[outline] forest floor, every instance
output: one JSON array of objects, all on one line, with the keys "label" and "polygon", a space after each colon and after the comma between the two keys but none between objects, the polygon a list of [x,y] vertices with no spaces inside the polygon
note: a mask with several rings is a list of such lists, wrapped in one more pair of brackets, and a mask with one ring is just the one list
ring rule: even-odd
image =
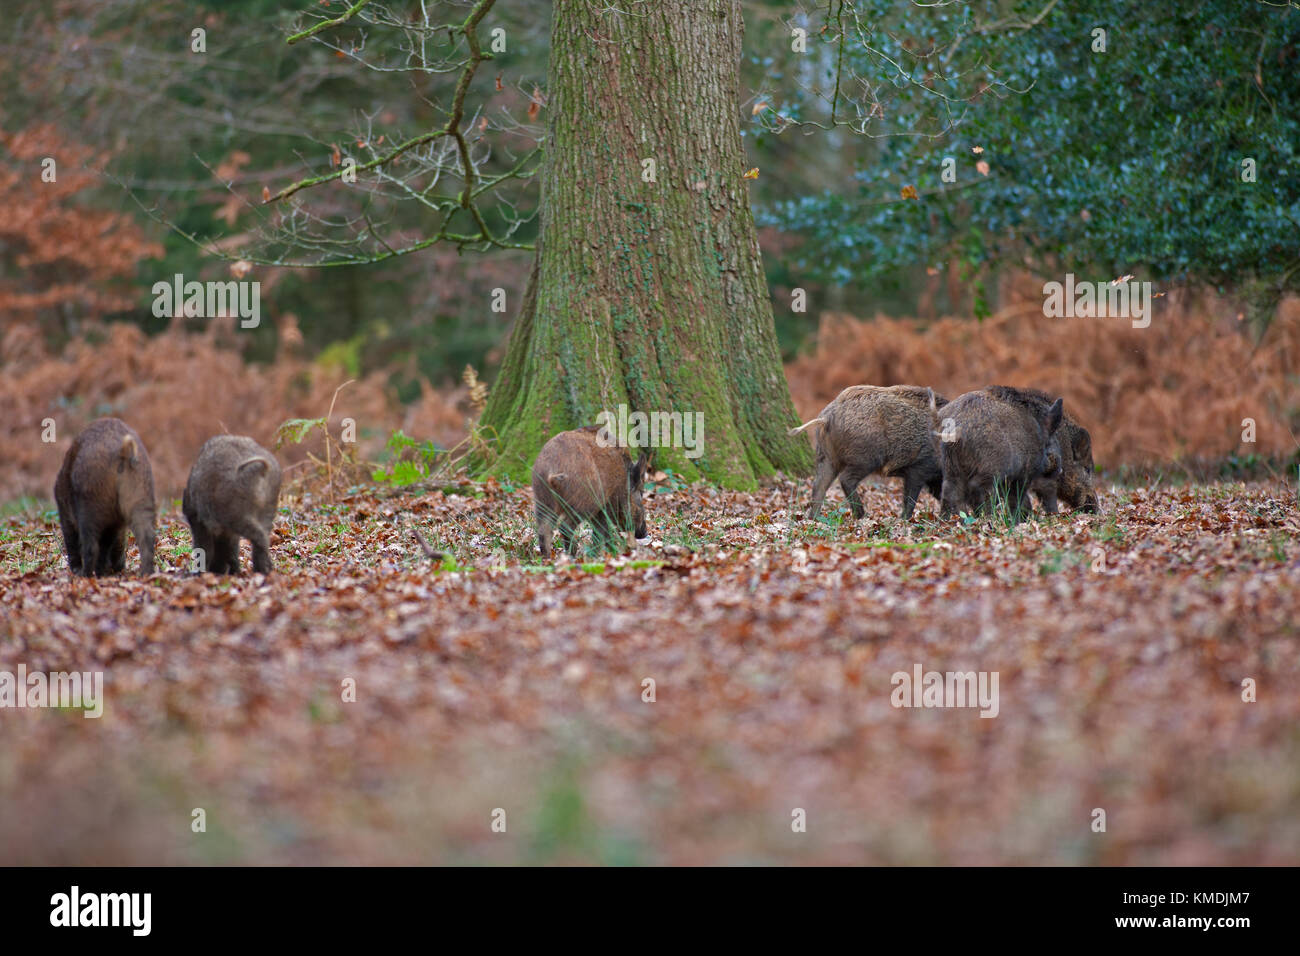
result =
[{"label": "forest floor", "polygon": [[[187,573],[190,534],[174,502],[159,515],[160,573],[150,578],[70,579],[52,511],[30,510],[0,520],[0,672],[103,671],[106,704],[99,720],[74,709],[0,709],[0,864],[289,863],[1300,864],[1300,523],[1293,489],[1276,482],[1123,488],[1101,484],[1103,515],[939,523],[927,497],[914,524],[900,520],[897,483],[864,486],[867,517],[854,523],[837,497],[817,523],[791,519],[807,503],[807,483],[784,482],[755,494],[661,486],[647,500],[651,542],[622,557],[538,563],[527,489],[467,484],[421,493],[284,494],[272,546],[277,573],[228,578]],[[893,707],[894,674],[927,671],[997,674],[998,709]],[[408,520],[453,557],[439,567],[413,546]]]}]

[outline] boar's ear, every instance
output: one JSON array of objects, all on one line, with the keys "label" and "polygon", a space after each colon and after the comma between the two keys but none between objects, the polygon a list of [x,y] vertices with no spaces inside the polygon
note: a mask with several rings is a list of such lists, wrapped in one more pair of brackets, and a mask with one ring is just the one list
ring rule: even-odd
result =
[{"label": "boar's ear", "polygon": [[647,449],[641,449],[636,462],[630,465],[629,476],[630,483],[633,488],[640,487],[643,483],[647,472],[651,457],[651,452]]},{"label": "boar's ear", "polygon": [[264,474],[268,471],[268,462],[263,457],[252,457],[240,463],[237,470],[242,473],[247,469],[248,473],[253,474],[261,473]]},{"label": "boar's ear", "polygon": [[1048,417],[1046,422],[1048,435],[1054,434],[1060,425],[1063,415],[1063,398],[1058,398],[1048,410]]},{"label": "boar's ear", "polygon": [[1072,444],[1072,450],[1076,459],[1091,455],[1091,443],[1090,434],[1085,428],[1079,428],[1074,437]]}]

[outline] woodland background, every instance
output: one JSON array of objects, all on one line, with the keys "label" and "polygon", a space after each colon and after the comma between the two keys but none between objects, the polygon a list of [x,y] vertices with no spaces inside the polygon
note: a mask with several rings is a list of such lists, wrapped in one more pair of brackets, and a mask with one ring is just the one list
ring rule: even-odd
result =
[{"label": "woodland background", "polygon": [[[811,76],[827,55],[816,44],[819,9],[746,4],[746,147],[759,174],[750,182],[787,373],[799,413],[810,417],[845,384],[929,383],[950,394],[993,381],[1059,391],[1092,432],[1101,467],[1225,463],[1230,475],[1268,461],[1276,474],[1300,451],[1300,394],[1296,378],[1300,310],[1291,291],[1300,272],[1296,12],[1197,10],[1181,15],[1107,1],[1055,11],[1044,27],[972,37],[1002,59],[995,89],[975,84],[964,126],[941,138],[887,134],[931,130],[941,109],[911,90],[870,92],[885,135],[857,138],[839,129],[816,141],[782,125],[802,118],[811,78],[790,74],[789,24],[810,23],[814,52],[798,61]],[[0,316],[0,501],[48,496],[60,450],[33,440],[32,424],[56,409],[67,432],[102,414],[125,417],[147,438],[161,491],[176,492],[201,441],[221,427],[272,442],[281,421],[322,416],[344,380],[331,431],[347,416],[358,422],[359,458],[387,460],[394,431],[449,449],[469,432],[483,399],[470,400],[465,369],[490,388],[513,314],[489,309],[491,289],[518,303],[530,254],[507,250],[484,254],[441,247],[368,266],[309,269],[258,266],[247,276],[262,282],[262,325],[246,332],[229,320],[155,319],[148,288],[162,278],[229,279],[230,263],[214,259],[181,232],[226,251],[255,242],[264,222],[257,210],[261,191],[336,161],[351,129],[420,130],[422,102],[405,77],[365,68],[347,49],[285,44],[298,8],[265,0],[212,3],[63,0],[13,5],[2,53],[11,65],[0,98]],[[545,105],[547,5],[521,4],[493,11],[512,40],[480,93],[481,129],[501,139],[503,154],[536,142]],[[1150,329],[1130,329],[1122,319],[1043,319],[1040,282],[1072,268],[1083,279],[1156,278],[1156,315]],[[946,12],[863,4],[883,20],[880,48],[903,51],[943,36]],[[1070,39],[1094,21],[1112,25],[1112,70],[1093,77],[1086,97],[1068,81]],[[964,203],[927,209],[924,199],[946,154],[993,166]],[[1236,155],[1257,152],[1261,180],[1247,189],[1236,182]],[[536,196],[523,191],[511,200],[526,239]],[[196,22],[208,30],[209,53],[197,59],[184,43]],[[42,157],[59,156],[59,183],[34,185]],[[319,436],[281,450],[290,463],[321,450]],[[391,221],[418,234],[418,212],[394,208]],[[1257,421],[1257,442],[1242,443],[1242,419]],[[807,290],[807,312],[790,309],[793,288]],[[923,200],[900,200],[900,187],[914,183]],[[1228,43],[1238,29],[1261,44]]]},{"label": "woodland background", "polygon": [[[379,140],[420,134],[432,124],[425,81],[363,65],[391,49],[349,27],[288,48],[305,8],[337,15],[341,0],[8,0],[0,43],[0,491],[0,671],[102,671],[107,701],[102,719],[59,708],[0,710],[0,864],[1292,864],[1300,862],[1300,528],[1295,483],[1300,422],[1300,8],[1282,3],[1041,2],[744,4],[743,127],[750,190],[787,378],[805,417],[850,383],[920,382],[951,394],[992,381],[1057,391],[1092,432],[1102,513],[940,521],[928,495],[904,522],[895,481],[864,483],[865,518],[851,521],[837,489],[817,521],[800,521],[808,480],[779,474],[752,491],[728,490],[656,470],[645,493],[651,539],[626,556],[588,554],[539,566],[529,488],[426,469],[476,429],[514,311],[492,312],[491,289],[519,302],[530,254],[439,247],[369,265],[242,267],[224,259],[252,247],[276,258],[261,197]],[[148,444],[159,493],[157,575],[71,578],[49,493],[63,452],[79,427],[102,414],[126,418]],[[302,419],[276,453],[287,467],[267,576],[192,574],[192,537],[175,501],[200,443],[224,429],[273,445],[285,420]],[[531,150],[545,126],[549,2],[499,3],[510,50],[475,83],[470,124],[498,172]],[[262,326],[154,318],[149,287],[169,278],[227,279],[234,270],[262,283]],[[1082,280],[1149,279],[1159,294],[1151,321],[1043,318],[1041,284],[1072,271]],[[891,673],[914,667],[1000,674],[1001,713],[890,707]],[[835,30],[858,31],[842,65],[873,136],[799,125],[823,119]],[[522,182],[489,213],[531,240],[538,196]],[[429,217],[400,205],[373,209],[400,240],[418,240]],[[938,97],[931,45],[940,43],[956,84]],[[347,219],[351,193],[321,191],[322,215]],[[962,191],[943,197],[942,158],[960,165]],[[808,26],[809,54],[790,57],[791,22]],[[357,448],[338,458],[344,418],[357,422]],[[447,556],[433,563],[414,545],[413,525]],[[187,47],[196,25],[208,31],[201,61]],[[1110,30],[1105,56],[1089,49],[1098,23]],[[49,155],[59,157],[57,184],[38,179]],[[1256,183],[1239,178],[1244,155],[1258,160]],[[58,422],[57,442],[40,441],[44,419]]]}]

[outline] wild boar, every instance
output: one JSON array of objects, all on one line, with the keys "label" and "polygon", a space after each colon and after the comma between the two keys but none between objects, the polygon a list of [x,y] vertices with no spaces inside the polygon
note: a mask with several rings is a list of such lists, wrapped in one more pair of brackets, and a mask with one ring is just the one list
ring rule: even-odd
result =
[{"label": "wild boar", "polygon": [[644,480],[649,462],[649,453],[643,449],[634,464],[626,448],[602,444],[602,427],[593,425],[559,433],[550,439],[539,452],[532,471],[532,483],[539,548],[544,559],[551,558],[553,534],[557,526],[565,549],[576,555],[576,532],[584,521],[592,525],[597,544],[606,550],[614,550],[614,540],[630,528],[638,539],[647,537],[643,499]]},{"label": "wild boar", "polygon": [[125,534],[128,526],[140,551],[141,575],[152,575],[155,567],[155,501],[151,463],[144,445],[136,432],[118,418],[101,418],[88,425],[74,440],[66,454],[53,490],[71,573],[89,576],[121,573],[125,568]]},{"label": "wild boar", "polygon": [[209,439],[204,445],[190,473],[182,501],[183,511],[192,533],[194,548],[202,550],[207,570],[217,574],[236,574],[240,572],[239,547],[240,539],[247,539],[252,546],[254,571],[268,575],[273,569],[269,545],[281,481],[281,469],[275,457],[252,439],[244,436],[220,435]]},{"label": "wild boar", "polygon": [[[1030,489],[1048,515],[1058,511],[1058,498],[1073,509],[1096,514],[1099,510],[1099,502],[1093,485],[1094,467],[1090,432],[1068,414],[1063,414],[1060,426],[1049,446],[1049,457],[1055,448],[1060,471],[1051,477],[1041,477],[1032,481]],[[1052,401],[1047,394],[1036,390],[1022,390],[1046,403]]]},{"label": "wild boar", "polygon": [[878,471],[888,477],[903,477],[902,518],[911,519],[920,490],[927,488],[938,501],[942,485],[942,471],[931,433],[931,397],[938,408],[946,406],[948,401],[928,388],[909,385],[883,386],[859,385],[846,388],[813,419],[788,432],[792,435],[818,424],[822,426],[815,440],[816,464],[811,503],[806,514],[808,520],[817,517],[830,484],[837,476],[855,519],[863,517],[865,511],[857,492],[859,482]]},{"label": "wild boar", "polygon": [[960,511],[983,512],[995,490],[1006,495],[1012,517],[1017,520],[1025,508],[1031,483],[1037,479],[1055,480],[1064,454],[1053,440],[1063,417],[1063,399],[1052,401],[1044,394],[1003,386],[990,386],[963,394],[932,414],[942,469],[941,516],[948,517]]}]

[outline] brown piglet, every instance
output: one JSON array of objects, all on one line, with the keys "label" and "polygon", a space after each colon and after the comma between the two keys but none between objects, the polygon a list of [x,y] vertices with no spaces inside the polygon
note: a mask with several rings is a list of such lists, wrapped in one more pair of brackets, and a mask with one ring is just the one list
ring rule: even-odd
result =
[{"label": "brown piglet", "polygon": [[239,552],[240,539],[248,539],[252,547],[254,571],[268,575],[273,569],[269,545],[281,481],[281,468],[275,457],[251,438],[231,435],[219,435],[208,440],[202,448],[189,476],[182,502],[183,511],[190,526],[196,551],[201,550],[205,569],[217,574],[238,574],[240,569]]},{"label": "brown piglet", "polygon": [[[1056,450],[1059,458],[1059,474],[1037,478],[1031,483],[1030,490],[1042,505],[1045,513],[1054,515],[1058,509],[1058,499],[1072,509],[1095,514],[1099,512],[1099,500],[1094,487],[1095,472],[1090,431],[1068,414],[1063,414],[1060,426],[1053,437],[1054,446],[1049,445],[1049,450]],[[1046,393],[1030,388],[1021,390],[1045,403],[1052,401]]]},{"label": "brown piglet", "polygon": [[602,426],[587,426],[554,435],[541,449],[532,470],[532,485],[539,547],[544,560],[551,557],[553,536],[557,526],[565,549],[576,555],[576,532],[583,522],[591,523],[598,544],[606,550],[613,550],[615,539],[631,529],[637,538],[648,537],[642,493],[649,460],[649,453],[643,449],[634,463],[625,448],[614,446]]},{"label": "brown piglet", "polygon": [[982,513],[996,494],[1005,494],[1013,520],[1018,520],[1025,508],[1031,484],[1039,478],[1054,479],[1060,475],[1062,454],[1055,436],[1063,416],[1063,399],[1052,400],[1043,393],[1003,386],[990,386],[963,394],[932,413],[942,469],[941,516],[948,517],[962,511]]},{"label": "brown piglet", "polygon": [[845,388],[817,417],[790,431],[791,435],[820,424],[815,440],[816,467],[812,488],[812,499],[806,515],[810,520],[818,515],[829,486],[837,477],[855,518],[861,518],[865,512],[856,488],[863,479],[874,473],[904,478],[902,518],[911,518],[921,489],[928,488],[937,501],[941,493],[942,471],[931,433],[931,400],[941,409],[948,402],[928,388],[909,385],[882,386],[860,385]]},{"label": "brown piglet", "polygon": [[153,574],[155,566],[155,503],[152,470],[146,448],[136,432],[118,418],[101,418],[88,425],[74,440],[66,454],[53,489],[70,570],[75,574],[91,576],[121,573],[125,568],[125,536],[128,526],[140,551],[141,575]]}]

